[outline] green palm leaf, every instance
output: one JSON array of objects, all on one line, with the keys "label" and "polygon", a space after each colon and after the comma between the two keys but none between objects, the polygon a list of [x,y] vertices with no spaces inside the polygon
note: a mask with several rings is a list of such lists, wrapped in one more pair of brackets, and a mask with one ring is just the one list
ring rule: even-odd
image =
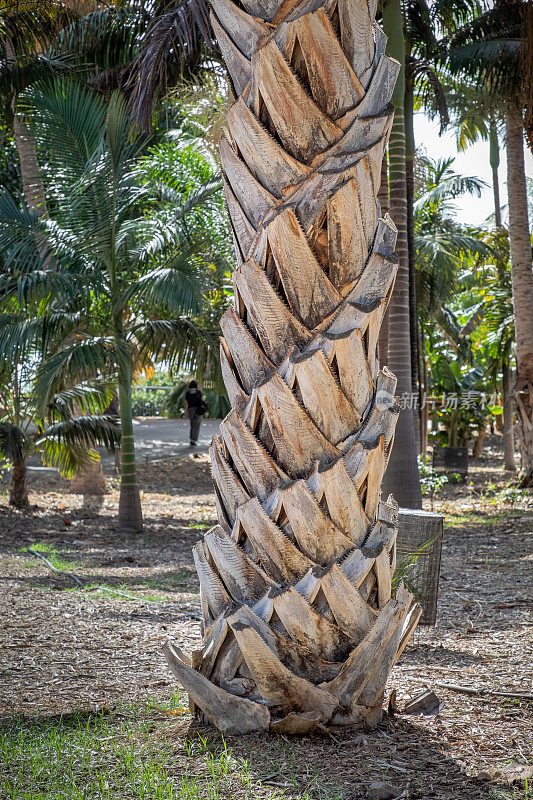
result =
[{"label": "green palm leaf", "polygon": [[62,386],[109,374],[115,371],[115,366],[120,355],[119,351],[124,345],[118,346],[116,340],[112,337],[99,336],[101,337],[84,338],[48,357],[40,365],[37,371],[34,392],[37,408],[44,414],[56,390]]},{"label": "green palm leaf", "polygon": [[67,180],[76,180],[80,178],[94,154],[102,142],[105,130],[106,111],[104,101],[83,85],[70,79],[56,78],[50,81],[41,81],[29,88],[19,102],[20,110],[30,117],[38,137],[45,145],[50,154],[52,168],[56,166],[66,173]]}]

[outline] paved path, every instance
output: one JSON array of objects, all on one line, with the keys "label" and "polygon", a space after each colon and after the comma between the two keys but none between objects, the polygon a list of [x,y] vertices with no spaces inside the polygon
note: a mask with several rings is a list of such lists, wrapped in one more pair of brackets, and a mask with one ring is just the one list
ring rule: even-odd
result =
[{"label": "paved path", "polygon": [[[197,448],[189,447],[189,421],[185,419],[172,419],[157,417],[139,417],[134,419],[134,434],[137,464],[151,460],[168,458],[187,454],[193,452],[207,452],[213,435],[218,432],[220,420],[208,419],[202,421]],[[39,456],[32,456],[27,462],[28,469],[43,472],[54,472],[53,468],[43,466]],[[99,448],[104,468],[114,465],[115,461],[114,455],[110,455],[104,448]],[[0,483],[7,483],[9,475],[0,476]]]},{"label": "paved path", "polygon": [[[203,452],[207,451],[213,435],[218,432],[220,420],[207,419],[202,421],[197,448],[190,448],[189,443],[189,421],[184,419],[171,419],[156,417],[140,417],[134,419],[134,435],[136,455],[139,464],[146,459],[150,460],[181,455],[191,452]],[[110,456],[104,449],[102,456],[104,462],[114,462],[114,456]]]}]

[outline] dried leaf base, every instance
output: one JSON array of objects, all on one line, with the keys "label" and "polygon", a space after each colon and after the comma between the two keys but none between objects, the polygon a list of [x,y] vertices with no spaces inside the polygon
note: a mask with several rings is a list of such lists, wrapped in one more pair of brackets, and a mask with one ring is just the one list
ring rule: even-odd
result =
[{"label": "dried leaf base", "polygon": [[239,98],[231,108],[221,146],[224,184],[239,266],[234,277],[235,305],[222,319],[221,365],[232,408],[210,448],[219,522],[193,550],[200,581],[204,629],[203,647],[190,658],[171,645],[165,648],[170,667],[191,698],[191,707],[227,734],[268,730],[302,735],[317,727],[335,725],[374,725],[379,721],[387,676],[416,626],[420,611],[403,585],[391,597],[391,574],[394,569],[397,508],[392,500],[380,502],[380,486],[392,444],[398,408],[394,401],[395,379],[387,370],[380,370],[376,354],[378,335],[397,272],[396,231],[390,217],[381,218],[377,198],[382,160],[392,123],[391,95],[400,65],[385,55],[385,37],[374,21],[375,7],[363,0],[280,2],[276,0],[212,0],[212,22]]}]

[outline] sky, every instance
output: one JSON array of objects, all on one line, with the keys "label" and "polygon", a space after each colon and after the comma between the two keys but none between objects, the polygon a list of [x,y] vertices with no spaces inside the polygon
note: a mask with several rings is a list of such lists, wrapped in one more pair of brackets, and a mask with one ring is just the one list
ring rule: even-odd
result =
[{"label": "sky", "polygon": [[[487,183],[481,197],[469,196],[456,199],[457,216],[464,224],[481,225],[494,210],[492,183],[492,173],[489,161],[489,142],[479,141],[464,152],[457,153],[455,133],[451,130],[445,132],[439,137],[439,121],[431,121],[424,115],[419,113],[415,115],[415,139],[417,148],[421,148],[429,156],[434,159],[455,156],[454,170],[462,175],[479,177]],[[500,197],[502,208],[507,202],[506,169],[505,148],[500,140],[500,162],[499,173]],[[526,175],[533,178],[533,156],[524,142]],[[504,222],[506,216],[504,211]]]}]

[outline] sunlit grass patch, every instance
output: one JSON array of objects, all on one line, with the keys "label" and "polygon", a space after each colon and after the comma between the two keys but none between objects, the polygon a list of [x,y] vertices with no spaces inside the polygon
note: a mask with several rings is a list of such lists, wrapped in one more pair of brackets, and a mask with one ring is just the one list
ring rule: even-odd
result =
[{"label": "sunlit grass patch", "polygon": [[[42,553],[46,558],[56,569],[70,571],[83,568],[86,565],[82,562],[74,559],[67,560],[57,552],[51,544],[44,542],[37,542],[28,547],[21,548],[19,552],[27,553],[31,560],[29,565],[34,566],[40,565],[45,566],[44,562],[38,558],[32,556],[31,550]],[[96,565],[90,565],[93,567]]]},{"label": "sunlit grass patch", "polygon": [[185,710],[181,696],[174,694],[166,709],[157,701],[143,705],[108,711],[78,713],[59,717],[30,719],[18,716],[0,723],[0,797],[10,800],[109,800],[203,800],[274,798],[284,796],[279,790],[263,786],[259,778],[251,773],[246,759],[233,753],[219,737],[214,742],[195,734],[180,737],[176,730],[176,723]]}]

